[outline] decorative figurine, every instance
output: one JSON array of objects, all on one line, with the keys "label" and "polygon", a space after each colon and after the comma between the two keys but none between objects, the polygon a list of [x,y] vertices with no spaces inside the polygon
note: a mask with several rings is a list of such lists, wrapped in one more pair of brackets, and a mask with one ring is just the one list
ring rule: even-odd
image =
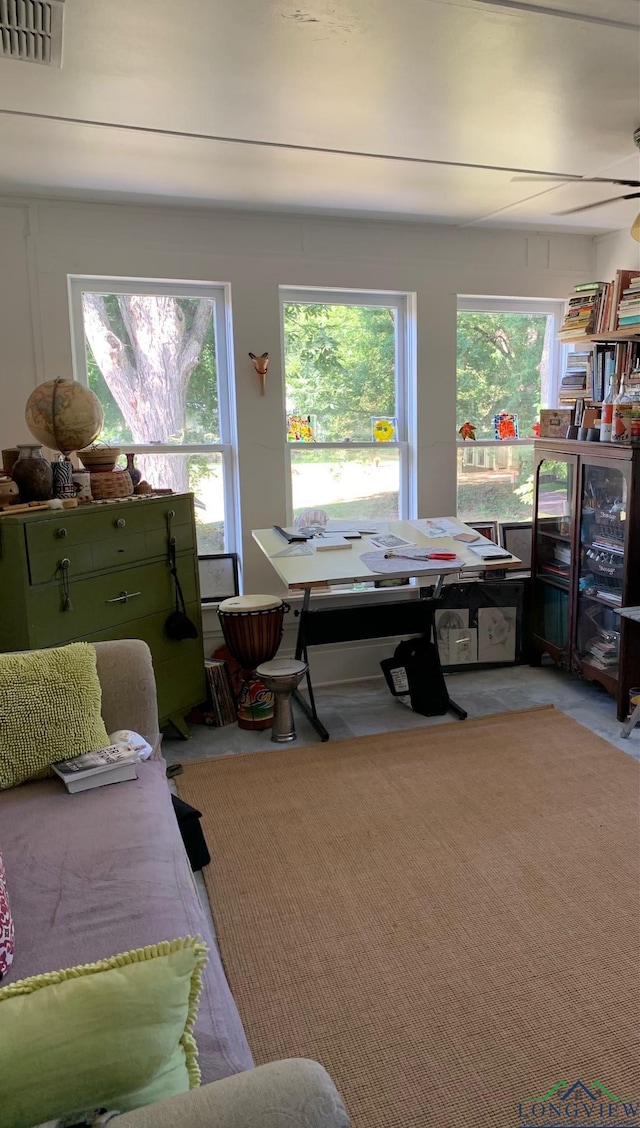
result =
[{"label": "decorative figurine", "polygon": [[469,422],[465,422],[458,431],[463,440],[476,440],[476,426]]},{"label": "decorative figurine", "polygon": [[519,435],[517,414],[503,411],[493,417],[494,431],[494,436],[496,440],[501,440],[518,439]]},{"label": "decorative figurine", "polygon": [[268,365],[268,352],[264,352],[261,356],[256,356],[253,352],[249,352],[248,356],[252,359],[254,366],[259,378],[261,394],[265,395],[265,384]]},{"label": "decorative figurine", "polygon": [[397,419],[394,417],[372,417],[372,440],[376,442],[391,442],[396,439],[397,427]]}]

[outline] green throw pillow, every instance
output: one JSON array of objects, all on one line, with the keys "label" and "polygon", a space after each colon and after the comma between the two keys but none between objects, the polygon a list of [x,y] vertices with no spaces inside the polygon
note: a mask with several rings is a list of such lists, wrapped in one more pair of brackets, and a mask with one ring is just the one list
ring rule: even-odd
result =
[{"label": "green throw pillow", "polygon": [[50,763],[109,745],[109,740],[101,714],[101,688],[96,669],[96,651],[89,643],[74,643],[63,647],[25,652],[0,654],[0,789],[10,788],[38,775],[47,774]]},{"label": "green throw pillow", "polygon": [[28,1128],[55,1118],[74,1116],[99,1106],[128,1111],[197,1087],[200,1080],[196,1046],[192,1033],[200,995],[202,970],[207,960],[207,947],[196,938],[188,937],[129,952],[74,969],[39,975],[0,988],[0,1122],[3,1128]]}]

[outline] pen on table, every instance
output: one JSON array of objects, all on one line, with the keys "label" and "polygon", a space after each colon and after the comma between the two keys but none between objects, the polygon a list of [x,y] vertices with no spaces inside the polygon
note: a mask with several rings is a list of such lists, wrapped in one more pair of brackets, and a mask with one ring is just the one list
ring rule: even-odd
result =
[{"label": "pen on table", "polygon": [[385,559],[396,558],[407,559],[415,561],[426,560],[456,560],[456,553],[440,552],[430,553],[420,556],[415,556],[391,550],[385,553]]}]

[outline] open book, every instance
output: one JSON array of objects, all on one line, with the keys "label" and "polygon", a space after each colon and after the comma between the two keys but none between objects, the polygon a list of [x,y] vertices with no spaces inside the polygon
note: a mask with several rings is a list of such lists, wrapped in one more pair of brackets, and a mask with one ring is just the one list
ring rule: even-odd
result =
[{"label": "open book", "polygon": [[64,782],[68,790],[73,793],[108,784],[137,778],[136,763],[139,758],[138,753],[131,745],[124,743],[117,743],[95,751],[90,751],[73,758],[54,763],[50,766]]}]

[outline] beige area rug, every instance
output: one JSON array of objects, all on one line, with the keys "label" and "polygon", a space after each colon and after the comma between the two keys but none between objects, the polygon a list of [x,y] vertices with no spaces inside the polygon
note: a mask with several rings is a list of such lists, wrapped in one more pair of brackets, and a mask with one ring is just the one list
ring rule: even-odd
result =
[{"label": "beige area rug", "polygon": [[[204,811],[203,826],[213,859],[204,874],[226,969],[257,1064],[290,1055],[322,1061],[342,1092],[356,1128],[513,1128],[517,1125],[640,1123],[640,1118],[606,1117],[608,1097],[640,1098],[638,1029],[640,845],[637,763],[551,707],[460,723],[189,764],[177,780],[180,796]],[[579,1078],[604,1105],[578,1113],[562,1097]]]}]

